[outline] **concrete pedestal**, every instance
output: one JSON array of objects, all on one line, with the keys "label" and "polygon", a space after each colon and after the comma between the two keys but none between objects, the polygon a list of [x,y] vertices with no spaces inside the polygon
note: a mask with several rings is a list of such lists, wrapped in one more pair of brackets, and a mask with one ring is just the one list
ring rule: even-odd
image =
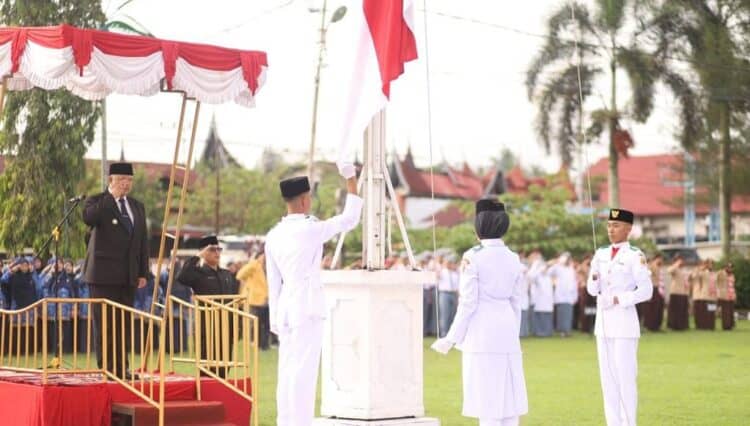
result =
[{"label": "concrete pedestal", "polygon": [[323,272],[322,279],[326,294],[327,312],[322,353],[322,383],[321,414],[328,419],[317,419],[315,425],[325,426],[386,425],[439,425],[438,419],[424,419],[423,390],[423,354],[422,331],[423,313],[422,308],[423,284],[435,280],[434,273],[412,271],[388,271],[340,270]]}]

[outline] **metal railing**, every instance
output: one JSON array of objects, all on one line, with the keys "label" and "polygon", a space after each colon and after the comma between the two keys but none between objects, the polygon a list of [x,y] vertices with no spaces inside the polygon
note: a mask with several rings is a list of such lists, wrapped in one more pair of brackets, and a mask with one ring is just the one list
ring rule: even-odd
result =
[{"label": "metal railing", "polygon": [[[102,380],[108,379],[118,383],[158,410],[160,426],[164,424],[164,399],[160,392],[165,377],[164,368],[156,374],[131,374],[128,367],[139,365],[139,359],[146,358],[145,331],[150,327],[162,328],[163,318],[105,299],[45,298],[19,310],[0,310],[0,368],[11,371],[40,373],[42,384],[48,384],[55,376],[98,374]],[[95,329],[94,315],[101,317],[102,333]],[[160,350],[154,362],[163,365],[165,352]],[[99,344],[103,348],[100,360],[97,356],[96,349]]]},{"label": "metal railing", "polygon": [[[246,297],[234,295],[214,295],[210,296],[193,296],[193,304],[172,296],[169,301],[168,316],[171,326],[170,343],[178,343],[178,351],[174,351],[174,345],[170,346],[170,362],[187,363],[195,366],[197,397],[201,400],[201,376],[213,378],[252,404],[250,425],[258,425],[258,345],[259,327],[258,318],[249,313],[249,304]],[[189,330],[182,335],[182,329],[186,318]],[[187,342],[181,339],[184,334],[190,336]],[[174,332],[175,324],[179,324],[180,332]]]},{"label": "metal railing", "polygon": [[[246,297],[234,295],[194,296],[191,303],[172,296],[167,300],[166,315],[154,315],[104,299],[45,298],[19,310],[0,310],[0,368],[11,371],[40,373],[42,385],[65,375],[98,374],[101,379],[117,382],[159,411],[159,426],[164,426],[165,373],[174,370],[174,363],[186,363],[194,366],[197,395],[201,400],[201,375],[212,378],[253,404],[250,425],[258,425],[258,319],[249,313],[249,305]],[[99,317],[103,334],[96,330],[95,315]],[[158,345],[151,341],[154,329],[158,329]],[[103,349],[98,360],[96,347],[100,344]],[[136,373],[130,373],[129,368],[140,367]]]}]

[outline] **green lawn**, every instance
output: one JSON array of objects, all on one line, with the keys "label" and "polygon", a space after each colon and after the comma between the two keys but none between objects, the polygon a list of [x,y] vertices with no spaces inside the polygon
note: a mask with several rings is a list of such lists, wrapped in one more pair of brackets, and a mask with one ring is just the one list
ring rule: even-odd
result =
[{"label": "green lawn", "polygon": [[[639,400],[638,423],[644,425],[741,425],[750,423],[750,323],[742,321],[734,331],[644,333],[639,346]],[[575,334],[572,338],[523,339],[525,371],[530,408],[529,415],[522,418],[522,425],[602,425],[604,421],[596,355],[595,341],[590,335]],[[427,416],[439,418],[444,426],[476,425],[475,421],[460,416],[462,392],[461,381],[460,352],[452,351],[446,358],[428,349],[433,340],[425,340],[425,403]],[[277,350],[262,352],[259,390],[260,425],[275,425],[275,393]]]}]

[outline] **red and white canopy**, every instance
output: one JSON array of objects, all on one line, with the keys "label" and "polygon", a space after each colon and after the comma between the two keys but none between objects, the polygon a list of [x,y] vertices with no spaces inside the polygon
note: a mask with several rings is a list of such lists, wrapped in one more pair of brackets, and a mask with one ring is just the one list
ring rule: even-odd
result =
[{"label": "red and white canopy", "polygon": [[244,106],[254,106],[255,95],[264,82],[267,65],[266,52],[240,50],[197,44],[171,41],[133,35],[127,35],[62,25],[51,27],[12,27],[0,28],[0,76],[9,76],[7,83],[8,90],[25,90],[37,87],[49,90],[64,88],[87,100],[101,100],[111,93],[147,96],[159,93],[163,78],[169,89],[185,91],[187,95],[205,103],[216,104],[232,101]]}]

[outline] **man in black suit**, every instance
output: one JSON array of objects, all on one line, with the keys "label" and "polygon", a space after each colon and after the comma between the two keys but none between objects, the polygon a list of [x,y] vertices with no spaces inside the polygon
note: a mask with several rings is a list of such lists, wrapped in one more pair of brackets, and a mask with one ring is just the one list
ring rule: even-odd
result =
[{"label": "man in black suit", "polygon": [[[132,187],[133,171],[132,165],[128,163],[112,163],[109,169],[109,185],[106,191],[86,199],[83,215],[83,220],[90,228],[91,233],[89,238],[84,266],[84,279],[90,286],[91,297],[108,299],[126,306],[133,307],[136,287],[141,288],[145,286],[149,263],[145,208],[143,204],[128,195]],[[121,378],[129,378],[127,358],[130,352],[130,317],[126,313],[124,325],[118,312],[114,322],[109,308],[107,319],[107,330],[102,330],[102,313],[100,307],[95,307],[94,312],[97,343],[97,356],[99,367],[103,368],[102,332],[107,331],[107,364],[106,369]],[[122,347],[122,338],[124,332],[125,348]],[[123,353],[126,357],[123,370]]]}]

